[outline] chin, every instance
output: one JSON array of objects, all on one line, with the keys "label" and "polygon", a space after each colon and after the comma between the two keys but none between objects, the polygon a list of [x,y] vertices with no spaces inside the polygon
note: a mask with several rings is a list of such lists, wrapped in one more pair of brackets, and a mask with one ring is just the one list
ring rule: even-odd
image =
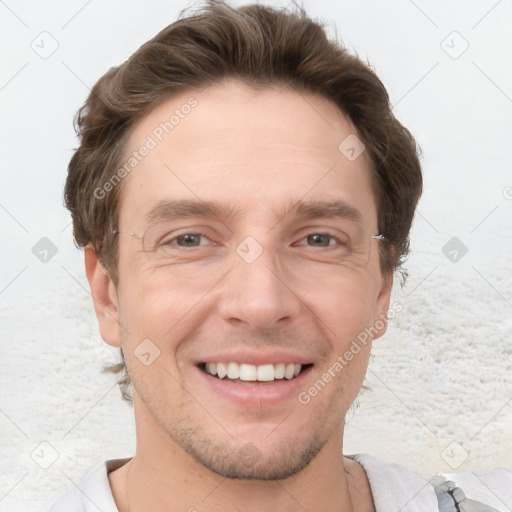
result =
[{"label": "chin", "polygon": [[269,446],[262,450],[250,441],[242,444],[234,441],[217,444],[210,443],[206,440],[200,440],[196,438],[192,439],[181,439],[181,447],[205,468],[222,477],[237,480],[259,480],[264,481],[285,479],[293,476],[301,471],[311,462],[324,446],[325,442],[321,442],[317,439],[299,440],[289,440],[283,443],[279,440],[279,446]]}]

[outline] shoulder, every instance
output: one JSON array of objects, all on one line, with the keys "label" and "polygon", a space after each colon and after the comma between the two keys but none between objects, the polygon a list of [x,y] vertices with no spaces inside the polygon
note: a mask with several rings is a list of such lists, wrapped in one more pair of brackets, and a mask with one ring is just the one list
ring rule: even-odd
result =
[{"label": "shoulder", "polygon": [[405,512],[454,512],[459,510],[470,512],[508,512],[508,504],[512,503],[512,471],[502,468],[497,468],[481,475],[470,473],[438,474],[434,478],[427,480],[410,470],[397,464],[383,462],[375,457],[365,454],[359,454],[348,456],[363,466],[367,474],[377,512],[386,512],[394,510]]},{"label": "shoulder", "polygon": [[418,475],[411,471],[397,464],[387,463],[367,454],[358,454],[348,456],[361,465],[365,471],[369,482],[375,506],[377,512],[390,512],[398,510],[402,512],[438,512],[438,502],[434,487]]},{"label": "shoulder", "polygon": [[108,473],[125,464],[130,459],[116,459],[103,462],[91,469],[82,479],[79,483],[74,485],[53,500],[46,509],[46,512],[118,512],[111,490],[108,477]]},{"label": "shoulder", "polygon": [[[445,490],[446,493],[452,496],[459,506],[460,510],[470,512],[474,511],[479,512],[509,511],[512,500],[512,470],[499,467],[484,473],[467,472],[461,473],[446,473],[438,476],[430,481],[436,486],[436,491]],[[482,507],[478,508],[479,504],[485,504],[487,508]]]}]

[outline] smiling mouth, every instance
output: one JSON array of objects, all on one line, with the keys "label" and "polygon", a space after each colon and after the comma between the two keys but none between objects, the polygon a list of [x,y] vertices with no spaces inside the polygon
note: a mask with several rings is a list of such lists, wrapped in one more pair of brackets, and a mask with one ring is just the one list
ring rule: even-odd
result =
[{"label": "smiling mouth", "polygon": [[215,378],[227,380],[247,382],[271,382],[279,380],[291,380],[295,378],[308,368],[313,364],[302,364],[284,363],[257,365],[233,362],[225,363],[217,362],[219,363],[200,363],[198,366],[202,371]]}]

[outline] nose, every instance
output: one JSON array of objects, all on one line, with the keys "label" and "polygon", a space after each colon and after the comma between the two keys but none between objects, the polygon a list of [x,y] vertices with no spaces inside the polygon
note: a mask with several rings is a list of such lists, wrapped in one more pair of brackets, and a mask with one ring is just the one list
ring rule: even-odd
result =
[{"label": "nose", "polygon": [[293,287],[293,283],[288,282],[285,274],[281,268],[279,257],[274,251],[264,250],[255,261],[247,260],[237,255],[235,259],[234,266],[223,281],[223,286],[219,295],[219,311],[222,318],[229,323],[257,330],[271,329],[284,326],[292,320],[299,317],[301,309],[301,302]]}]

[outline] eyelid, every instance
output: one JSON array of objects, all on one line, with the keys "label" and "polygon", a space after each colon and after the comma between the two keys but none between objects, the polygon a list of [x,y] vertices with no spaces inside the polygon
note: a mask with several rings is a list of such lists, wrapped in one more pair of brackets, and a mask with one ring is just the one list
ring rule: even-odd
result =
[{"label": "eyelid", "polygon": [[172,245],[178,245],[174,243],[179,238],[188,235],[196,235],[201,236],[207,239],[217,245],[218,242],[212,239],[210,235],[202,231],[196,230],[187,230],[189,231],[184,231],[180,233],[171,233],[170,232],[168,236],[164,236],[160,242],[165,245],[171,245],[171,242],[173,242]]},{"label": "eyelid", "polygon": [[[325,232],[313,232],[300,238],[299,242],[300,242],[310,236],[315,235],[320,235],[329,237],[335,241],[336,243],[325,246],[320,246],[316,247],[317,249],[335,248],[337,245],[346,247],[348,244],[348,240],[346,241],[335,235],[331,233]],[[292,245],[301,246],[305,246],[314,248],[316,246],[308,246],[306,242],[306,244],[300,244],[296,242]]]},{"label": "eyelid", "polygon": [[350,240],[350,236],[346,234],[346,233],[335,228],[316,226],[310,226],[312,227],[307,227],[301,230],[298,236],[300,235],[300,240],[312,235],[316,234],[329,236],[335,239],[340,243],[344,244],[348,244]]},{"label": "eyelid", "polygon": [[[170,225],[168,229],[165,229],[164,234],[159,234],[155,233],[155,240],[151,242],[151,228],[147,230],[145,236],[149,236],[148,242],[149,246],[156,248],[165,246],[180,249],[190,250],[194,248],[194,246],[190,247],[178,246],[176,239],[186,235],[199,235],[204,237],[216,245],[219,237],[215,230],[205,225],[174,226]],[[203,247],[208,244],[201,244],[200,246],[196,246],[196,248]],[[157,228],[159,224],[158,222],[153,228]]]}]

